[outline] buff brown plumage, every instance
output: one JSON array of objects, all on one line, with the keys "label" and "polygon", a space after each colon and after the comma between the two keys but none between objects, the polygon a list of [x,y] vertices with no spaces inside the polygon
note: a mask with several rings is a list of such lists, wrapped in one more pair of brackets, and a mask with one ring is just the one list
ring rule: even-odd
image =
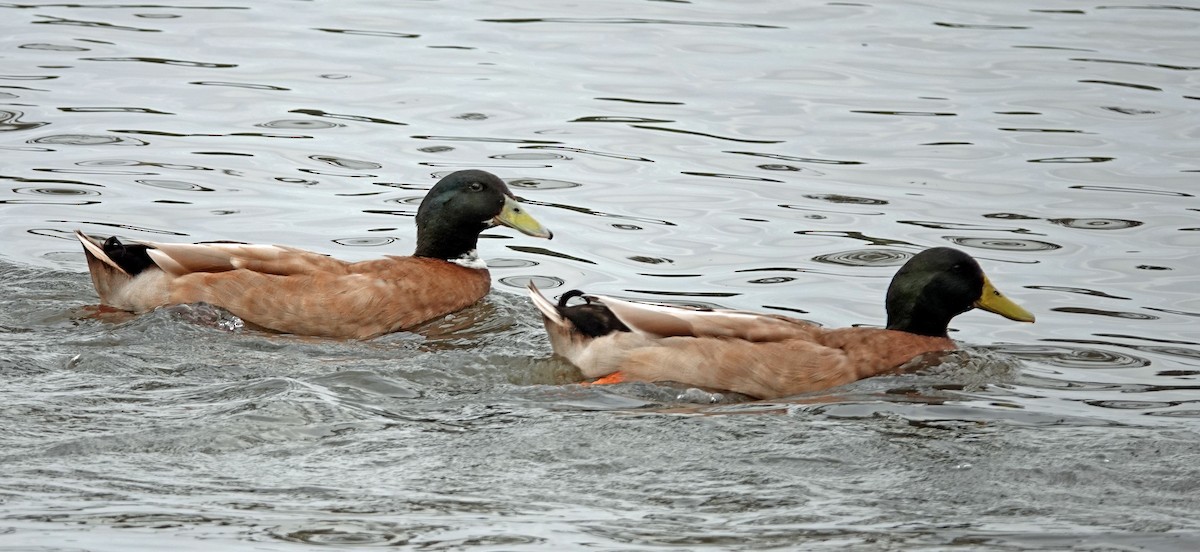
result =
[{"label": "buff brown plumage", "polygon": [[490,289],[490,275],[475,249],[481,231],[493,225],[506,225],[532,236],[551,238],[551,234],[520,206],[503,181],[486,171],[457,171],[441,179],[425,196],[417,213],[417,247],[413,256],[392,256],[361,262],[349,262],[292,247],[225,243],[175,244],[143,241],[123,243],[114,237],[102,239],[75,232],[85,251],[93,282],[103,305],[138,313],[166,305],[204,302],[223,308],[257,326],[291,334],[364,339],[408,328],[466,307],[480,300]]},{"label": "buff brown plumage", "polygon": [[[957,348],[947,334],[950,319],[976,307],[1019,321],[1034,322],[1034,316],[996,291],[973,257],[952,248],[933,248],[917,254],[895,274],[887,294],[888,323],[886,328],[826,328],[794,318],[742,311],[696,309],[640,303],[571,291],[554,304],[530,283],[531,298],[541,314],[554,352],[575,365],[587,378],[604,378],[602,382],[639,381],[671,381],[710,389],[732,391],[758,398],[775,398],[830,388],[894,370],[923,355]],[[573,297],[583,297],[584,304],[568,305]]]}]

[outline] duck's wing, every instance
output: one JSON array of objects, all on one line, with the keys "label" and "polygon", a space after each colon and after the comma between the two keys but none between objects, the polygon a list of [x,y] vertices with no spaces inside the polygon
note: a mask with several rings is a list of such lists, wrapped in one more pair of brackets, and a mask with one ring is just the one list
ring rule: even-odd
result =
[{"label": "duck's wing", "polygon": [[127,244],[112,239],[104,241],[76,230],[75,235],[83,246],[89,260],[94,260],[112,270],[132,277],[147,269],[157,269],[174,276],[200,272],[221,272],[239,269],[244,269],[267,274],[286,275],[317,272],[345,272],[349,263],[325,255],[287,246],[250,244],[226,242],[187,244],[134,240]]},{"label": "duck's wing", "polygon": [[635,302],[599,295],[588,295],[592,300],[604,305],[623,323],[632,330],[649,338],[684,337],[719,337],[740,339],[752,342],[770,342],[804,337],[819,327],[811,323],[783,316],[765,314],[748,311],[702,309]]},{"label": "duck's wing", "polygon": [[328,256],[287,246],[227,243],[177,244],[173,243],[137,242],[148,247],[147,253],[156,265],[165,272],[177,276],[199,272],[220,272],[238,269],[243,269],[266,274],[289,275],[321,272],[344,273],[348,263]]},{"label": "duck's wing", "polygon": [[[729,381],[738,377],[728,369],[720,368],[705,374],[702,366],[712,366],[707,360],[722,358],[732,365],[738,364],[737,359],[745,355],[762,357],[763,353],[789,355],[788,349],[768,346],[786,342],[806,350],[821,347],[814,342],[821,328],[806,322],[789,318],[742,311],[703,310],[632,302],[604,296],[584,295],[589,304],[568,306],[562,300],[557,304],[544,296],[534,285],[530,284],[530,294],[534,304],[541,314],[554,352],[576,365],[586,377],[602,377],[617,371],[629,371],[630,378],[652,381],[668,373],[670,380],[696,384],[711,383],[711,387],[729,389]],[[579,292],[570,292],[563,297],[574,297]],[[764,385],[758,385],[753,391],[760,392]]]},{"label": "duck's wing", "polygon": [[87,235],[78,230],[74,233],[84,249],[93,283],[103,304],[135,312],[143,312],[169,303],[172,284],[182,277],[195,274],[219,274],[223,277],[237,278],[235,270],[240,269],[254,273],[277,275],[320,274],[344,274],[349,264],[327,256],[290,247],[231,243],[181,244],[135,241],[124,243],[112,238],[104,240]]}]

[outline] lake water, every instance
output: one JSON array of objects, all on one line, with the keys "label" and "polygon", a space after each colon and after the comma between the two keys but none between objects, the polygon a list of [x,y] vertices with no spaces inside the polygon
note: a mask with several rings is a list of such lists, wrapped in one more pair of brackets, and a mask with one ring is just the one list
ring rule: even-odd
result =
[{"label": "lake water", "polygon": [[[248,1],[151,4],[0,4],[0,477],[0,548],[18,550],[291,550],[388,545],[420,550],[673,549],[1195,550],[1200,547],[1200,117],[1200,6],[1189,2],[675,2]],[[438,176],[462,168],[484,168],[506,179],[557,237],[549,243],[501,229],[486,232],[480,251],[493,268],[494,290],[481,304],[415,331],[357,343],[243,331],[228,315],[203,307],[173,307],[135,318],[99,320],[86,316],[96,301],[73,230],[163,241],[235,240],[293,245],[351,259],[412,252],[416,204]],[[580,386],[574,369],[554,357],[523,287],[531,279],[554,295],[573,288],[632,298],[786,313],[833,326],[883,322],[882,295],[894,270],[916,250],[956,245],[978,257],[996,285],[1039,317],[1031,326],[972,311],[951,326],[968,353],[922,373],[883,377],[788,400],[757,402],[665,385]]]}]

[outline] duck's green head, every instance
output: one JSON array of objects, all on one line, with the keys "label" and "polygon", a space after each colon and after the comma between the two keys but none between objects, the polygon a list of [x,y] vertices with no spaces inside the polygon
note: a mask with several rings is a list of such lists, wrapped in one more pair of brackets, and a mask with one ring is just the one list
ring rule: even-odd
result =
[{"label": "duck's green head", "polygon": [[416,216],[417,234],[416,256],[455,259],[471,252],[476,248],[480,232],[490,227],[498,225],[508,226],[528,235],[550,239],[553,235],[525,210],[502,180],[489,172],[478,170],[461,170],[443,177],[427,194],[420,205]]},{"label": "duck's green head", "polygon": [[911,258],[895,275],[888,289],[886,303],[888,318],[887,328],[928,336],[946,336],[949,323],[952,318],[973,308],[980,308],[1016,321],[1034,322],[1035,316],[1001,294],[991,283],[976,260],[964,252],[949,247],[939,247],[925,250]]}]

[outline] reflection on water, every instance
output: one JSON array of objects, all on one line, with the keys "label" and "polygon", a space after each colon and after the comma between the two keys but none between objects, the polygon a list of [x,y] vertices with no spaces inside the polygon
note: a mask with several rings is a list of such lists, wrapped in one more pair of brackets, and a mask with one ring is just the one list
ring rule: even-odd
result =
[{"label": "reflection on water", "polygon": [[[425,549],[684,548],[1038,549],[1107,548],[1194,549],[1200,539],[1194,458],[1200,366],[1194,274],[1200,262],[1195,182],[1197,10],[1181,5],[890,4],[692,3],[464,5],[430,2],[392,6],[350,1],[337,5],[5,5],[0,104],[0,372],[3,376],[0,533],[17,548],[59,547],[83,537],[98,551],[179,546],[205,550],[379,544]],[[94,297],[72,229],[168,242],[232,240],[293,245],[353,260],[412,251],[415,208],[436,178],[463,167],[495,171],[556,232],[556,241],[536,244],[505,229],[490,230],[479,245],[497,288],[483,303],[420,329],[358,344],[269,334],[204,306],[176,307],[137,317],[94,313]],[[978,257],[998,287],[1039,315],[1035,326],[1007,324],[972,312],[956,318],[951,331],[967,349],[920,373],[878,377],[824,393],[771,402],[669,385],[586,386],[572,367],[553,357],[523,290],[530,281],[555,294],[578,288],[622,298],[787,313],[830,326],[883,324],[883,293],[895,269],[920,249],[956,245]]]}]

